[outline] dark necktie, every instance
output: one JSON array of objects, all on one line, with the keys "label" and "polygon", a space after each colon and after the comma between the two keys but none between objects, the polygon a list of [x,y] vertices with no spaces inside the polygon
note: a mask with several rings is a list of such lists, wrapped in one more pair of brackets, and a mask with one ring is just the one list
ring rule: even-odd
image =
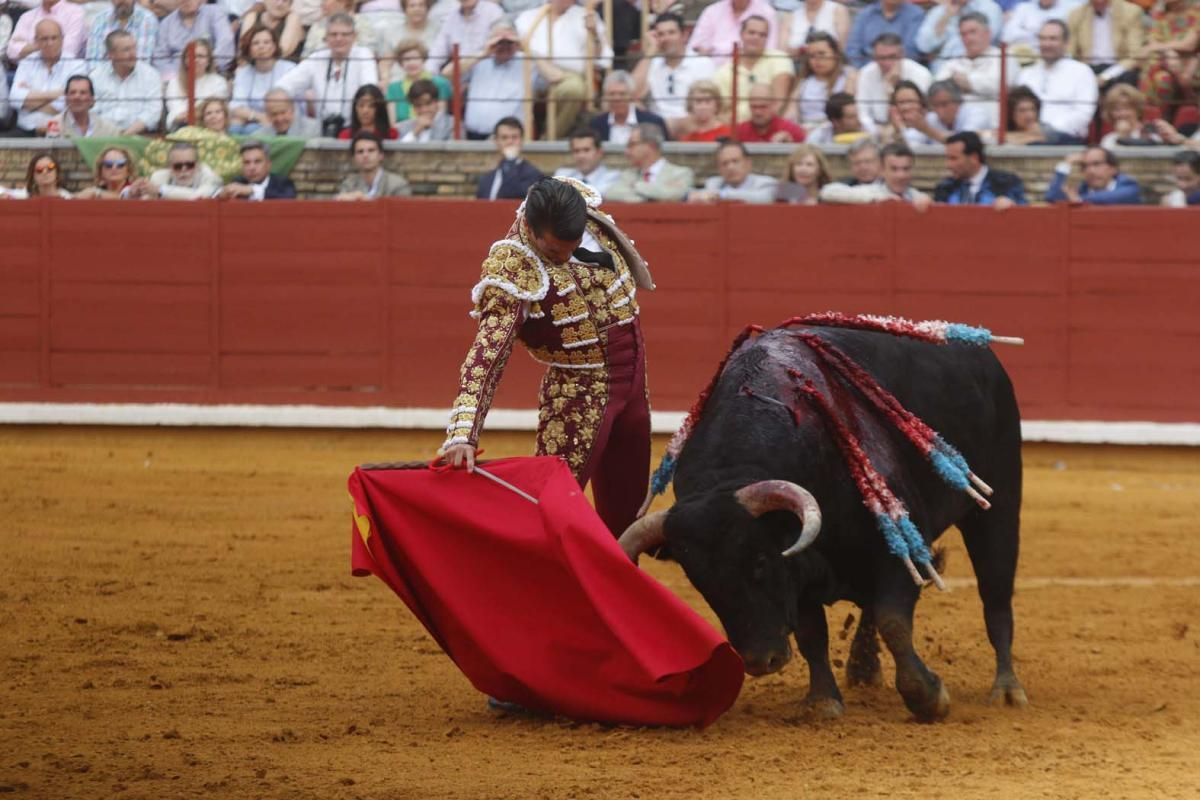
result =
[{"label": "dark necktie", "polygon": [[609,269],[615,269],[615,265],[611,254],[605,251],[594,251],[580,247],[573,251],[573,258],[580,262],[602,266]]}]

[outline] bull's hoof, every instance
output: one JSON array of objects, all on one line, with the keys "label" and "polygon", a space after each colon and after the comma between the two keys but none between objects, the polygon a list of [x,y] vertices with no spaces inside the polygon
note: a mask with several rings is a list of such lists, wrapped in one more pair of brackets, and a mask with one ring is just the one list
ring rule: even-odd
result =
[{"label": "bull's hoof", "polygon": [[870,687],[883,687],[883,678],[881,666],[877,654],[872,658],[856,658],[852,652],[846,668],[847,685],[853,687],[861,686]]},{"label": "bull's hoof", "polygon": [[813,698],[805,698],[803,705],[803,715],[805,719],[817,722],[835,720],[843,716],[844,710],[844,705],[839,699],[831,697],[823,697]]},{"label": "bull's hoof", "polygon": [[936,689],[922,695],[901,690],[901,693],[906,705],[919,722],[928,723],[936,722],[946,718],[950,711],[950,695],[941,680],[935,678],[937,682]]},{"label": "bull's hoof", "polygon": [[1013,675],[1006,678],[997,678],[989,695],[989,702],[993,705],[1004,705],[1024,710],[1028,705],[1028,699],[1024,689]]}]

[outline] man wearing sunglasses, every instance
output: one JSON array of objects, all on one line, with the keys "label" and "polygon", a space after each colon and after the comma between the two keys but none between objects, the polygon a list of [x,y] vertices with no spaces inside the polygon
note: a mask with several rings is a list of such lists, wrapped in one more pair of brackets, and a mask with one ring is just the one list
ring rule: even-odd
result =
[{"label": "man wearing sunglasses", "polygon": [[194,200],[214,197],[222,189],[222,180],[211,168],[199,161],[198,152],[193,144],[183,142],[179,142],[172,145],[168,153],[166,168],[156,170],[145,184],[145,196],[173,200]]}]

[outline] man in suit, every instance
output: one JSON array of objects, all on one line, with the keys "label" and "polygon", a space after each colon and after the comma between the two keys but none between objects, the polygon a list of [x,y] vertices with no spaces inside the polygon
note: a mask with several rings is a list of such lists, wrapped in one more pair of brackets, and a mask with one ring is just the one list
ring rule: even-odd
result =
[{"label": "man in suit", "polygon": [[408,182],[401,175],[383,170],[382,165],[384,156],[382,142],[378,134],[373,131],[364,129],[357,132],[352,139],[350,149],[356,171],[343,180],[335,200],[369,200],[384,197],[410,196],[412,192]]},{"label": "man in suit", "polygon": [[[1138,205],[1142,203],[1140,186],[1135,179],[1119,172],[1119,162],[1113,153],[1101,147],[1092,147],[1083,152],[1070,155],[1056,166],[1055,173],[1044,199],[1049,203],[1060,202],[1083,203],[1097,205]],[[1083,180],[1077,189],[1070,186],[1068,181],[1072,168],[1077,165],[1082,166]]]},{"label": "man in suit", "polygon": [[774,203],[778,181],[770,176],[753,173],[750,155],[742,143],[730,140],[721,145],[715,155],[718,174],[707,179],[702,189],[690,191],[687,198],[690,203],[738,202],[756,204]]},{"label": "man in suit", "polygon": [[[1097,73],[1096,81],[1102,91],[1116,81],[1136,85],[1139,59],[1144,42],[1145,32],[1142,8],[1127,0],[1089,0],[1070,12],[1067,18],[1069,57],[1089,65]],[[1094,34],[1098,29],[1109,33],[1107,42]]]},{"label": "man in suit", "polygon": [[945,146],[946,164],[951,176],[936,184],[934,195],[935,202],[968,205],[991,205],[999,210],[1026,204],[1023,184],[1019,176],[1012,173],[992,169],[987,166],[983,144],[978,134],[970,130],[951,135],[946,139]]},{"label": "man in suit", "polygon": [[256,201],[283,199],[295,199],[297,195],[296,188],[290,179],[285,176],[272,174],[270,170],[271,164],[266,145],[256,140],[247,140],[241,145],[242,174],[222,189],[219,196],[226,199],[240,199]]},{"label": "man in suit", "polygon": [[497,149],[501,155],[501,160],[497,168],[482,175],[477,184],[476,199],[524,199],[530,187],[544,176],[539,170],[520,156],[524,130],[522,123],[514,117],[506,117],[497,122],[493,130],[493,136]]},{"label": "man in suit", "polygon": [[633,92],[633,79],[629,72],[617,70],[610,73],[605,79],[603,85],[603,97],[608,113],[595,115],[589,123],[592,130],[596,131],[602,142],[623,146],[628,142],[630,134],[636,125],[644,123],[654,124],[661,128],[664,138],[669,138],[665,121],[655,113],[637,108],[632,104]]},{"label": "man in suit", "polygon": [[600,137],[595,130],[590,128],[577,130],[569,135],[569,144],[574,167],[561,167],[554,173],[554,177],[568,177],[576,179],[593,188],[604,196],[619,177],[619,171],[603,164],[603,149]]},{"label": "man in suit", "polygon": [[643,123],[635,127],[626,146],[626,156],[632,168],[623,171],[604,199],[619,202],[682,201],[693,187],[694,175],[691,169],[669,163],[662,155],[662,145],[664,138],[661,128],[653,124]]}]

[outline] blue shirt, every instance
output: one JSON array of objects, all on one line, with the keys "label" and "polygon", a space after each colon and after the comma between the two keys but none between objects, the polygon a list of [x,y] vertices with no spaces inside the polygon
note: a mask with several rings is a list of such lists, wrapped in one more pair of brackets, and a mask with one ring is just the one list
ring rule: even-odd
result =
[{"label": "blue shirt", "polygon": [[899,7],[894,17],[890,20],[884,15],[880,3],[876,2],[860,11],[855,18],[846,47],[847,57],[855,67],[862,67],[872,59],[872,43],[882,33],[894,33],[903,39],[906,57],[913,60],[920,60],[920,52],[917,46],[917,34],[925,13],[908,1]]},{"label": "blue shirt", "polygon": [[155,15],[135,2],[129,21],[124,26],[111,8],[102,11],[88,27],[89,32],[86,44],[85,58],[90,69],[94,69],[108,58],[105,40],[108,34],[117,30],[125,30],[135,37],[137,55],[139,59],[148,60],[154,55],[159,21]]},{"label": "blue shirt", "polygon": [[464,112],[464,123],[466,130],[478,134],[491,134],[495,125],[500,119],[510,116],[521,118],[523,114],[523,103],[525,92],[523,63],[521,56],[515,56],[502,64],[498,64],[494,58],[486,58],[474,64],[467,76],[469,91]]}]

